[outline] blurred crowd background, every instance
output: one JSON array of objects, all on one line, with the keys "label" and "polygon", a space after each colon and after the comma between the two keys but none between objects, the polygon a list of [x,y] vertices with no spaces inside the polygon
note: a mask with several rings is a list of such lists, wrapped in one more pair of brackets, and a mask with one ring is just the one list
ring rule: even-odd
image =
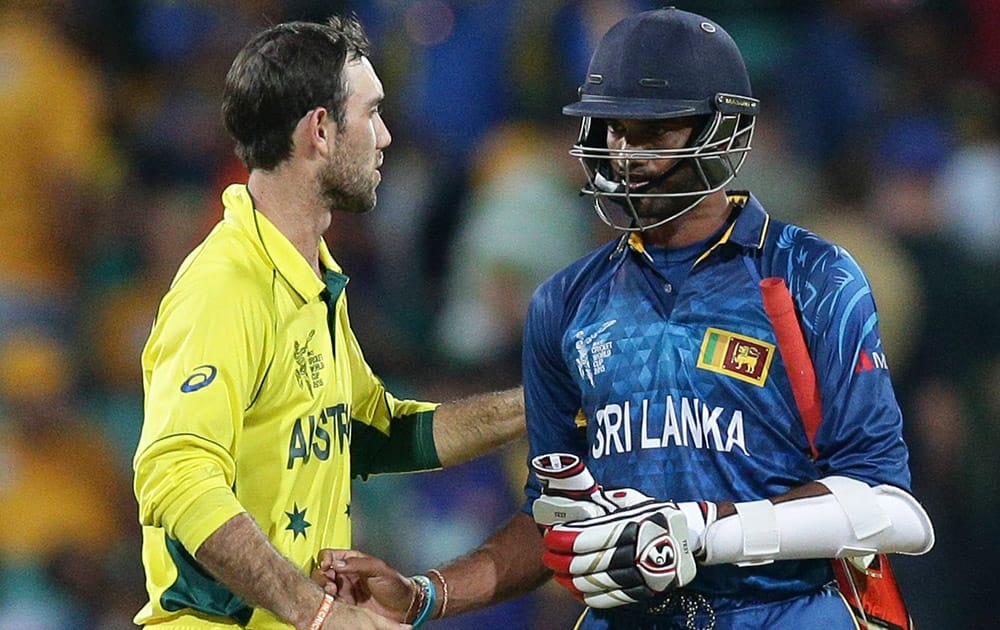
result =
[{"label": "blurred crowd background", "polygon": [[[220,122],[220,93],[231,58],[249,35],[265,25],[291,19],[321,20],[333,12],[356,11],[374,39],[373,61],[387,89],[384,116],[395,140],[386,152],[378,207],[367,216],[335,216],[328,243],[350,277],[351,319],[372,366],[398,395],[441,400],[518,383],[521,324],[528,297],[538,282],[612,235],[577,193],[583,174],[567,153],[578,127],[559,110],[574,97],[597,39],[620,17],[657,3],[625,0],[0,0],[0,144],[0,294],[0,629],[128,629],[144,595],[130,463],[143,416],[139,354],[158,302],[181,259],[220,217],[221,187],[245,176]],[[1000,208],[1000,2],[993,0],[678,0],[673,4],[718,20],[742,46],[761,108],[752,154],[733,188],[750,188],[777,218],[802,223],[848,248],[872,276],[892,375],[904,410],[916,493],[935,519],[938,541],[930,555],[895,562],[914,616],[921,628],[993,628],[1000,545],[993,529],[1000,518]],[[522,501],[524,444],[516,444],[491,457],[451,470],[357,482],[354,515],[357,545],[413,573],[464,553],[500,525]],[[440,628],[569,628],[580,609],[572,599],[551,586],[498,608],[435,623]]]}]

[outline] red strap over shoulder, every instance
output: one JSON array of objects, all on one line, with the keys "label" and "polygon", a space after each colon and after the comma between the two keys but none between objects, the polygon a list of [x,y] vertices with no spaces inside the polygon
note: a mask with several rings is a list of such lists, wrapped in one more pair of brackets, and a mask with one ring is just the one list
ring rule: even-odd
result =
[{"label": "red strap over shoulder", "polygon": [[818,452],[815,445],[815,437],[822,419],[822,410],[818,385],[812,361],[802,333],[791,295],[783,278],[777,277],[771,277],[761,280],[760,285],[764,308],[772,324],[777,340],[780,353],[788,374],[795,401],[802,419],[813,457],[818,457]]}]

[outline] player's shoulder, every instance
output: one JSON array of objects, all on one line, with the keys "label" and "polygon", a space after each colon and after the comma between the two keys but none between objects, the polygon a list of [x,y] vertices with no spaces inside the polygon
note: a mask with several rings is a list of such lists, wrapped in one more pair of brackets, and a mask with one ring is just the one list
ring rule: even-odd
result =
[{"label": "player's shoulder", "polygon": [[619,240],[615,239],[597,248],[557,272],[541,283],[535,291],[532,301],[561,304],[572,301],[574,295],[579,295],[600,282],[600,279],[611,273],[615,265],[615,255],[619,247]]},{"label": "player's shoulder", "polygon": [[766,240],[770,241],[779,249],[813,252],[834,251],[838,246],[809,228],[798,224],[785,222],[772,216]]},{"label": "player's shoulder", "polygon": [[860,266],[845,247],[804,226],[772,219],[764,245],[765,255],[775,269],[786,269],[793,273],[806,273],[810,275],[829,273],[839,269],[861,272]]},{"label": "player's shoulder", "polygon": [[783,278],[806,319],[813,317],[805,312],[822,307],[827,310],[836,304],[847,306],[861,303],[868,304],[872,295],[871,285],[865,272],[846,248],[803,226],[775,221],[771,228],[774,234],[766,239],[763,255],[759,262],[762,276]]},{"label": "player's shoulder", "polygon": [[242,232],[226,222],[220,222],[197,247],[190,252],[180,266],[170,288],[170,293],[190,295],[204,295],[217,302],[228,299],[241,302],[240,296],[256,298],[269,295],[274,270],[272,264]]}]

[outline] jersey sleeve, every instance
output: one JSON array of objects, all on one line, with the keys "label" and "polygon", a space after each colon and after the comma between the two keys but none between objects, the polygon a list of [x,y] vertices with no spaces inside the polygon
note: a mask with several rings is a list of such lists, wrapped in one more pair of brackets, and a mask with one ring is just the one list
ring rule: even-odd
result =
[{"label": "jersey sleeve", "polygon": [[246,280],[246,290],[239,289],[240,279],[223,282],[221,277],[182,280],[165,296],[143,355],[143,369],[146,391],[143,429],[134,461],[136,493],[142,525],[165,528],[167,535],[180,541],[192,554],[223,523],[244,510],[232,490],[235,479],[235,451],[242,429],[243,411],[250,405],[266,371],[270,324],[264,306],[267,300]]},{"label": "jersey sleeve", "polygon": [[790,284],[801,312],[803,329],[815,366],[824,416],[815,440],[819,455],[817,463],[824,475],[845,475],[874,485],[887,483],[909,491],[908,451],[902,436],[902,416],[894,391],[881,338],[876,304],[870,284],[862,269],[844,249],[826,243],[826,249],[815,249],[795,257],[803,265],[794,267]]},{"label": "jersey sleeve", "polygon": [[[576,454],[585,459],[587,455],[586,429],[584,424],[577,425],[577,418],[582,416],[580,409],[580,392],[563,358],[561,348],[564,329],[563,316],[566,307],[557,280],[551,280],[538,287],[530,303],[525,324],[522,360],[527,430],[529,445],[529,459],[542,454],[561,452]],[[526,500],[521,508],[530,514],[532,504],[540,493],[540,487],[533,473],[529,472],[525,488]]]},{"label": "jersey sleeve", "polygon": [[433,438],[433,420],[436,403],[397,398],[391,394],[366,361],[361,348],[350,326],[345,302],[338,309],[338,325],[344,333],[352,380],[351,427],[351,476],[366,478],[371,474],[418,471],[439,468],[440,464]]}]

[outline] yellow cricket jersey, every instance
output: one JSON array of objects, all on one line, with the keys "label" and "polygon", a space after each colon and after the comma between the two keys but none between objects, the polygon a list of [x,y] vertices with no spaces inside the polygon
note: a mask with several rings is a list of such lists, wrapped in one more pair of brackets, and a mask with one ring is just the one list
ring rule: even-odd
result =
[{"label": "yellow cricket jersey", "polygon": [[351,546],[350,494],[352,434],[390,436],[397,425],[426,457],[354,468],[354,474],[438,466],[429,430],[435,404],[394,399],[367,365],[349,323],[344,288],[347,282],[321,238],[319,248],[327,282],[320,280],[300,253],[265,217],[256,211],[245,185],[232,185],[223,193],[224,218],[183,263],[161,304],[142,357],[145,394],[143,430],[134,460],[135,488],[143,531],[142,555],[150,600],[136,616],[135,623],[180,628],[233,627],[288,628],[265,610],[255,610],[206,574],[192,557],[209,535],[237,513],[248,512],[280,551],[308,574],[320,548]]}]

